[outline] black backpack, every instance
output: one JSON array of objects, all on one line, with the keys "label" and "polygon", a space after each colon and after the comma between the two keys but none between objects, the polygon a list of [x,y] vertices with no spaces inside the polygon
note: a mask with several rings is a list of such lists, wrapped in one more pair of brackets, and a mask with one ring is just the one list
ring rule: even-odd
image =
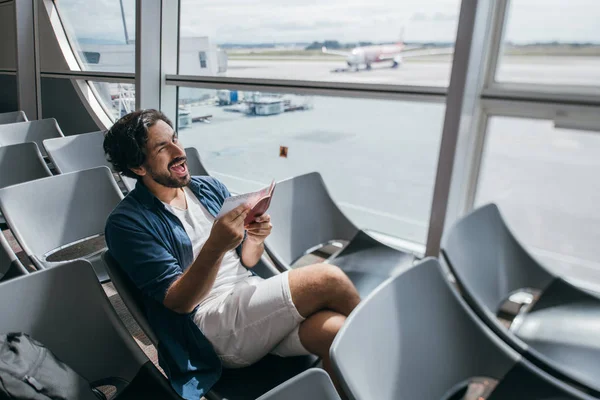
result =
[{"label": "black backpack", "polygon": [[17,399],[40,400],[56,399],[67,400],[106,400],[104,394],[91,386],[86,380],[54,356],[48,348],[23,333],[9,333],[0,335],[0,399]]}]

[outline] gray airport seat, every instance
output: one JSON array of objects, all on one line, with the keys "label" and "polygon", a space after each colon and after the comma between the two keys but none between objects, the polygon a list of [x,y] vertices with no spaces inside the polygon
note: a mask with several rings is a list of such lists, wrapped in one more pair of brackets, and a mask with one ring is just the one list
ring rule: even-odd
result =
[{"label": "gray airport seat", "polygon": [[117,387],[119,399],[139,399],[143,398],[180,399],[172,390],[166,380],[141,350],[118,317],[97,279],[89,262],[80,259],[57,267],[0,283],[0,303],[6,305],[0,315],[0,333],[22,332],[41,342],[62,361],[95,385],[113,385]]},{"label": "gray airport seat", "polygon": [[[188,170],[192,176],[209,175],[202,163],[200,157],[198,150],[192,147],[185,148],[187,160],[187,164]],[[121,175],[124,185],[129,192],[134,189],[138,179],[128,177]]]},{"label": "gray airport seat", "polygon": [[329,194],[319,173],[314,172],[278,182],[268,211],[273,224],[272,234],[265,240],[265,247],[270,257],[281,270],[289,269],[295,261],[322,245],[337,241],[349,242],[339,253],[328,259],[329,262],[338,266],[345,272],[353,282],[362,296],[366,295],[390,276],[397,274],[413,264],[414,256],[392,248],[378,241],[354,225],[337,206]]},{"label": "gray airport seat", "polygon": [[[83,170],[101,166],[105,166],[112,170],[114,169],[111,163],[107,161],[103,146],[104,136],[104,131],[93,132],[58,138],[49,139],[42,141],[50,159],[54,165],[56,173],[60,174]],[[113,177],[122,188],[123,193],[128,193],[127,185],[123,178],[117,173],[113,172]]]},{"label": "gray airport seat", "polygon": [[192,176],[205,176],[209,175],[209,174],[203,165],[198,151],[195,147],[186,147],[185,150],[187,159],[186,163],[189,171]]},{"label": "gray airport seat", "polygon": [[[36,144],[32,142],[23,143],[5,146],[0,147],[0,188],[45,177],[53,175],[47,166]],[[5,226],[6,222],[1,214],[0,217],[0,225]]]},{"label": "gray airport seat", "polygon": [[[313,356],[291,357],[285,358],[269,355],[252,366],[238,369],[223,369],[221,378],[211,390],[204,396],[209,400],[253,400],[280,384],[313,366],[318,360]],[[105,251],[102,256],[112,282],[124,303],[142,330],[154,345],[158,347],[158,340],[146,318],[142,295],[116,261],[109,251]],[[264,266],[256,265],[261,270],[270,275],[270,268]]]},{"label": "gray airport seat", "polygon": [[348,318],[334,341],[330,352],[333,365],[344,389],[352,400],[365,400],[462,399],[461,394],[475,385],[487,386],[491,394],[481,397],[491,400],[592,399],[593,398],[560,381],[531,364],[495,335],[451,288],[436,259],[429,258],[403,273],[389,279],[360,303]]},{"label": "gray airport seat", "polygon": [[13,278],[19,276],[25,275],[29,273],[20,261],[10,246],[3,233],[0,233],[0,281],[5,281]]},{"label": "gray airport seat", "polygon": [[[566,381],[582,385],[591,391],[600,395],[600,298],[579,289],[544,268],[528,253],[512,234],[504,222],[497,205],[491,204],[480,208],[457,222],[449,231],[443,242],[443,254],[450,270],[470,305],[495,332],[514,348],[542,368]],[[530,305],[521,309],[508,330],[498,319],[502,305],[516,292],[539,292],[539,297]]]},{"label": "gray airport seat", "polygon": [[12,112],[0,113],[0,125],[20,122],[24,122],[28,121],[27,117],[23,111],[14,111],[16,112]]},{"label": "gray airport seat", "polygon": [[[41,269],[51,267],[74,258],[86,258],[91,262],[101,282],[107,281],[108,276],[101,258],[101,251],[106,248],[103,239],[104,228],[106,219],[123,197],[108,167],[96,168],[59,175],[19,184],[0,189],[0,208],[15,237],[25,252],[37,267]],[[89,251],[90,242],[82,243],[88,239],[94,239],[95,245],[93,250]]]},{"label": "gray airport seat", "polygon": [[341,400],[336,391],[330,378],[324,370],[316,368],[312,368],[292,378],[261,396],[258,400],[303,400],[307,399],[314,400]]},{"label": "gray airport seat", "polygon": [[106,159],[103,147],[104,135],[102,131],[44,140],[43,144],[58,173],[66,173],[88,169],[100,166],[105,166],[112,170],[112,166]]},{"label": "gray airport seat", "polygon": [[43,140],[53,138],[62,137],[64,136],[57,122],[53,117],[49,119],[46,119],[2,125],[0,125],[0,146],[4,146],[21,143],[32,142],[37,144],[43,156],[47,156],[46,152],[43,146]]},{"label": "gray airport seat", "polygon": [[32,142],[23,143],[5,146],[0,147],[0,188],[12,185],[47,177],[52,175],[43,158],[36,144]]}]

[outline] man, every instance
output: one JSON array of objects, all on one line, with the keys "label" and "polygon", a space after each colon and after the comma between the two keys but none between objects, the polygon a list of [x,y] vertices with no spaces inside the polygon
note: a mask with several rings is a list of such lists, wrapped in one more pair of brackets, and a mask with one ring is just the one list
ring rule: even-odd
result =
[{"label": "man", "polygon": [[[106,239],[109,250],[144,296],[147,316],[163,347],[159,352],[163,368],[180,394],[192,393],[191,397],[204,394],[220,375],[220,364],[214,362],[215,354],[223,367],[234,368],[250,365],[270,353],[285,357],[312,353],[320,357],[324,367],[336,382],[331,369],[329,349],[334,338],[349,314],[359,302],[359,295],[347,276],[337,267],[325,264],[312,265],[292,270],[265,280],[254,275],[248,270],[257,264],[264,250],[264,241],[271,232],[270,218],[265,214],[246,226],[244,220],[249,211],[248,206],[240,206],[220,218],[215,218],[229,192],[223,184],[211,177],[191,177],[187,169],[185,152],[168,118],[157,110],[144,110],[128,114],[115,123],[105,137],[104,150],[117,171],[139,180],[136,187],[117,207],[109,217],[106,226]],[[200,329],[201,335],[190,331],[189,320]],[[201,348],[200,354],[190,347]]]}]

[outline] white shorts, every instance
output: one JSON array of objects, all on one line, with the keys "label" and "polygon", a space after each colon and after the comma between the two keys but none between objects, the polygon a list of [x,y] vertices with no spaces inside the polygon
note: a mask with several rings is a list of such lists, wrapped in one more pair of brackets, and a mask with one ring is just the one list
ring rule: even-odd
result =
[{"label": "white shorts", "polygon": [[300,323],[305,319],[298,312],[292,300],[288,277],[288,271],[265,280],[256,276],[252,276],[236,285],[231,292],[216,299],[207,307],[200,307],[194,316],[194,321],[212,345],[226,368],[239,368],[253,364],[269,353],[284,357],[310,354],[301,344],[298,332]]}]

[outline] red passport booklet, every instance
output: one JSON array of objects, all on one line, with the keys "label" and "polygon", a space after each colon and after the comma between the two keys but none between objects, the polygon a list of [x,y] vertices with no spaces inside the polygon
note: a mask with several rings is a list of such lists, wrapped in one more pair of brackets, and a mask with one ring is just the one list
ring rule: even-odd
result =
[{"label": "red passport booklet", "polygon": [[266,213],[269,207],[274,191],[276,184],[273,179],[271,185],[258,191],[230,197],[226,198],[220,211],[216,218],[218,218],[242,204],[247,204],[252,207],[244,222],[247,225],[255,220],[254,219]]}]

